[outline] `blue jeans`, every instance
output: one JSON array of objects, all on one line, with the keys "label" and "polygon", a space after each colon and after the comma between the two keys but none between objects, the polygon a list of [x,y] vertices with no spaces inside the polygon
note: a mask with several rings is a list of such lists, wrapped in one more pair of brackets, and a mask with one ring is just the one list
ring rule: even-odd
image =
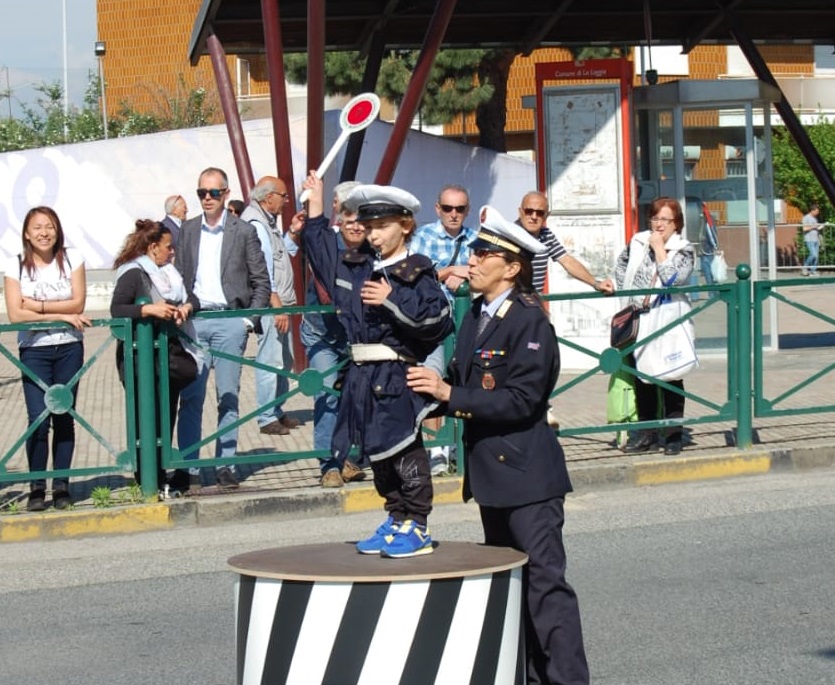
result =
[{"label": "blue jeans", "polygon": [[[336,423],[339,397],[323,390],[314,395],[314,410],[313,449],[330,451],[332,437]],[[346,351],[325,341],[302,325],[301,332],[301,340],[306,349],[308,360],[308,367],[324,374],[346,358]],[[319,459],[322,475],[331,469],[341,469],[340,461],[332,456]],[[324,388],[333,389],[337,376],[335,371],[323,377]]]},{"label": "blue jeans", "polygon": [[[30,471],[44,471],[47,467],[49,451],[48,445],[50,422],[53,430],[52,449],[54,470],[70,469],[75,444],[74,421],[70,413],[49,413],[26,442],[26,453]],[[25,347],[20,349],[20,361],[48,386],[66,385],[83,365],[83,342],[73,342],[65,344],[37,347]],[[46,407],[45,393],[36,383],[24,374],[22,380],[29,427],[35,422]],[[66,477],[53,479],[53,491],[67,490],[69,481]],[[40,478],[31,482],[30,490],[46,490],[46,479]],[[75,407],[78,388],[77,383],[71,390],[72,408]]]},{"label": "blue jeans", "polygon": [[[291,372],[293,367],[292,343],[289,333],[279,333],[274,324],[274,317],[266,316],[261,318],[264,326],[264,333],[257,336],[258,348],[255,359],[259,363],[274,367],[277,371]],[[255,368],[256,400],[259,407],[263,407],[278,397],[286,394],[289,390],[289,382],[285,375],[274,373]],[[274,406],[264,410],[258,415],[257,420],[259,427],[263,427],[280,419],[285,415],[280,402]]]},{"label": "blue jeans", "polygon": [[816,240],[804,240],[805,244],[809,252],[809,254],[804,262],[804,268],[809,269],[811,273],[816,273],[818,262],[820,242]]},{"label": "blue jeans", "polygon": [[202,416],[210,367],[214,367],[217,398],[219,436],[216,443],[215,457],[228,457],[236,455],[238,428],[222,432],[238,419],[241,370],[241,361],[234,361],[212,356],[207,348],[242,357],[245,349],[248,333],[242,318],[218,318],[214,319],[194,319],[198,343],[206,349],[205,364],[195,380],[183,389],[180,396],[180,406],[178,420],[178,446],[185,459],[197,459],[199,450],[184,454],[187,449],[201,440]]}]

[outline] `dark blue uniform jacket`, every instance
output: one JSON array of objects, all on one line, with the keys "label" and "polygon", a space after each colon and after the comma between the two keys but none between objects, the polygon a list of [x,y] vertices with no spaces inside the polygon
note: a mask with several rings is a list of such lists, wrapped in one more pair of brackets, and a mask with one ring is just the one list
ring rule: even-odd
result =
[{"label": "dark blue uniform jacket", "polygon": [[[303,233],[305,249],[313,271],[332,299],[340,322],[345,329],[349,343],[384,343],[409,359],[421,361],[454,329],[448,304],[430,260],[422,255],[412,255],[382,273],[373,271],[374,252],[366,242],[358,249],[339,251],[336,235],[324,217],[308,218]],[[357,364],[349,362],[341,379],[341,395],[331,451],[338,458],[345,457],[353,444],[373,462],[398,454],[418,437],[421,420],[438,404],[406,388],[407,361],[381,361]],[[387,278],[392,290],[383,306],[362,305],[360,291],[364,281]]]},{"label": "dark blue uniform jacket", "polygon": [[536,295],[512,293],[481,335],[476,339],[476,324],[481,312],[481,298],[477,298],[461,326],[453,358],[449,366],[449,381],[453,386],[447,409],[449,415],[464,419],[464,441],[465,465],[464,500],[474,498],[480,506],[511,507],[529,504],[564,495],[572,489],[566,467],[564,453],[546,419],[549,398],[558,377],[560,362],[556,336]]}]

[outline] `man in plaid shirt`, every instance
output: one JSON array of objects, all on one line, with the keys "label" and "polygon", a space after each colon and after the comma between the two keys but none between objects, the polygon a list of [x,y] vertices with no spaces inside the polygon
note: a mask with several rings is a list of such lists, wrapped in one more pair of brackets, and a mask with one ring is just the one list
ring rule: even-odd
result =
[{"label": "man in plaid shirt", "polygon": [[441,189],[435,208],[438,217],[438,221],[420,226],[410,242],[410,251],[428,256],[434,264],[448,299],[452,302],[455,291],[467,278],[470,251],[468,246],[476,237],[474,229],[463,225],[469,211],[469,198],[467,190],[459,185],[446,185]]}]

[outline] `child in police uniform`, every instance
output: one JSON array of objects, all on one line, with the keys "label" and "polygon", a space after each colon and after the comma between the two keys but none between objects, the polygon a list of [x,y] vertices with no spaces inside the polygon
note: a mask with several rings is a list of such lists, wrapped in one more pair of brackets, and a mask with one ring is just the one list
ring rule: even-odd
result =
[{"label": "child in police uniform", "polygon": [[344,251],[338,249],[336,237],[323,213],[322,181],[311,172],[303,185],[310,193],[303,238],[313,272],[331,296],[350,343],[350,360],[339,381],[341,396],[330,452],[342,462],[354,444],[370,460],[377,492],[385,499],[386,519],[371,536],[357,543],[358,552],[398,558],[432,553],[433,546],[427,525],[433,495],[429,464],[422,442],[421,422],[438,403],[405,387],[407,367],[421,362],[453,329],[448,302],[440,286],[432,264],[426,256],[409,253],[408,240],[416,228],[415,216],[421,205],[408,191],[389,186],[363,185],[352,190],[345,203],[367,230],[367,239],[360,247]]}]

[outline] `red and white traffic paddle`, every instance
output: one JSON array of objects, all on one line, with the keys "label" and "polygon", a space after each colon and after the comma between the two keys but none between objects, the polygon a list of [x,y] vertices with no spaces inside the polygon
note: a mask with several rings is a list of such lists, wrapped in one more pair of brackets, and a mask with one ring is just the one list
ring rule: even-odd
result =
[{"label": "red and white traffic paddle", "polygon": [[[315,176],[320,180],[352,133],[365,129],[376,119],[380,109],[380,99],[373,93],[363,93],[353,98],[342,108],[339,121],[342,131],[315,172]],[[305,189],[300,196],[300,205],[308,199],[309,191]]]}]

